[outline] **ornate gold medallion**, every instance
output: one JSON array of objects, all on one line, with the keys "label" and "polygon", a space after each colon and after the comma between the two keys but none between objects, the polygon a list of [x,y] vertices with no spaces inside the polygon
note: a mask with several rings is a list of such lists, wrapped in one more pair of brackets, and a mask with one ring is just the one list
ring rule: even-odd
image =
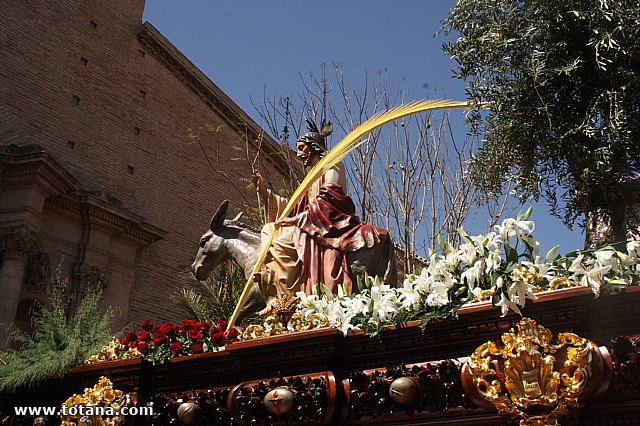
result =
[{"label": "ornate gold medallion", "polygon": [[584,389],[591,374],[592,350],[589,341],[573,333],[562,333],[558,334],[556,343],[552,343],[551,331],[539,325],[533,320],[524,317],[517,325],[517,330],[512,330],[502,335],[503,348],[492,342],[488,342],[478,347],[470,357],[468,362],[469,370],[479,393],[502,413],[510,415],[514,418],[521,418],[520,426],[545,425],[557,425],[557,417],[568,413],[571,408],[578,406],[578,399]]}]

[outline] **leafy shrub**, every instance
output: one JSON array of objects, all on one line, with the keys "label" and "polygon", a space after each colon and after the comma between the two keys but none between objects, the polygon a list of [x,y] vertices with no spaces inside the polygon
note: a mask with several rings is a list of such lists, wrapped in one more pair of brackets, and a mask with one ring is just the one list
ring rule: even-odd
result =
[{"label": "leafy shrub", "polygon": [[0,390],[14,392],[20,388],[27,387],[31,388],[53,375],[63,374],[73,367],[80,364],[92,354],[98,352],[103,344],[109,341],[112,335],[111,324],[115,309],[109,308],[103,311],[100,306],[102,299],[101,291],[96,288],[88,288],[75,313],[68,313],[73,298],[65,292],[68,280],[55,277],[48,290],[51,306],[43,306],[33,312],[32,325],[33,331],[31,335],[22,332],[17,329],[13,330],[10,338],[19,349],[10,349],[0,354]]}]

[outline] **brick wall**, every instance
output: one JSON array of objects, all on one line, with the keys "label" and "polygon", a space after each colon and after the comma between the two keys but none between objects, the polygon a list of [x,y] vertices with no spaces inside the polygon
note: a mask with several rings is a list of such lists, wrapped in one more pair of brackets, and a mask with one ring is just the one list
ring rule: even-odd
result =
[{"label": "brick wall", "polygon": [[[146,318],[154,320],[178,320],[182,318],[168,298],[183,285],[178,274],[192,262],[200,235],[205,231],[211,216],[223,199],[229,198],[237,208],[243,197],[253,201],[253,195],[245,190],[240,178],[251,174],[247,163],[229,161],[239,154],[231,146],[244,143],[244,133],[204,100],[139,38],[144,1],[124,0],[117,1],[73,0],[44,1],[4,0],[0,4],[0,105],[4,119],[0,126],[1,143],[38,143],[77,179],[82,189],[106,195],[122,208],[143,217],[145,222],[168,232],[166,236],[140,253],[139,264],[131,293],[129,321],[136,323]],[[186,128],[195,128],[205,125],[222,126],[219,132],[204,135],[203,140],[208,157],[241,189],[242,195],[220,174],[212,171],[200,147],[186,137]],[[272,168],[267,174],[278,174]]]}]

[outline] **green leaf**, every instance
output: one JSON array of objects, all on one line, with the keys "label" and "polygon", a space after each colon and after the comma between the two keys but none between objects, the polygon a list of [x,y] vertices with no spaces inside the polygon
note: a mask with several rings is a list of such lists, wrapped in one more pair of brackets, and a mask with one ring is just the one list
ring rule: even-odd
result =
[{"label": "green leaf", "polygon": [[362,293],[364,289],[363,278],[363,276],[362,275],[358,275],[356,281],[357,287],[359,291],[359,293]]},{"label": "green leaf", "polygon": [[507,262],[510,263],[514,264],[518,263],[519,257],[519,256],[516,249],[509,246],[510,245],[505,245],[506,257]]},{"label": "green leaf", "polygon": [[548,262],[550,262],[553,257],[555,256],[558,251],[560,246],[559,245],[555,245],[553,248],[548,251],[545,257],[545,261]]},{"label": "green leaf", "polygon": [[446,244],[443,238],[442,237],[440,232],[439,232],[436,237],[437,237],[437,242],[441,252],[445,252],[446,250]]},{"label": "green leaf", "polygon": [[327,297],[328,300],[333,300],[333,294],[329,288],[327,287],[322,283],[320,283],[319,286],[323,295]]},{"label": "green leaf", "polygon": [[33,335],[27,335],[16,330],[10,338],[17,343],[21,343],[21,348],[17,350],[10,349],[0,354],[0,390],[12,392],[25,387],[30,388],[53,375],[65,374],[70,368],[81,364],[92,355],[99,353],[101,347],[110,341],[112,334],[110,324],[115,312],[110,308],[105,311],[101,309],[101,291],[94,286],[88,287],[76,310],[67,315],[71,307],[73,297],[66,293],[67,280],[61,280],[58,272],[48,289],[51,305],[41,307],[33,316]]}]

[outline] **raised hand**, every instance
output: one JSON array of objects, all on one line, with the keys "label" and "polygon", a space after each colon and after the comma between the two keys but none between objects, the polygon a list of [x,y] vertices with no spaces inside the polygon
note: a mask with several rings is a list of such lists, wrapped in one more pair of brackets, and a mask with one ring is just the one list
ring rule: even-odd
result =
[{"label": "raised hand", "polygon": [[255,186],[257,192],[261,199],[265,200],[268,196],[267,188],[263,177],[258,170],[253,170],[251,178]]}]

